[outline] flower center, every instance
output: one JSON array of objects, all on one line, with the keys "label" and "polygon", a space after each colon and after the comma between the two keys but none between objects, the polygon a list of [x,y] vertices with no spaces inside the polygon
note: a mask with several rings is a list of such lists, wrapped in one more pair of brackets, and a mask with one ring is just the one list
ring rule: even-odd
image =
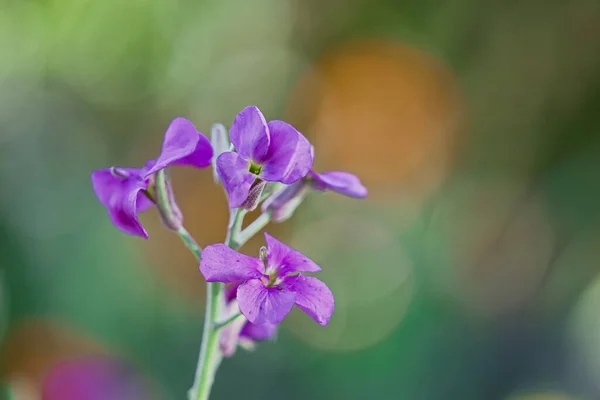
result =
[{"label": "flower center", "polygon": [[265,284],[268,288],[272,287],[278,283],[277,274],[275,273],[270,273],[269,275],[269,279]]},{"label": "flower center", "polygon": [[258,164],[251,160],[250,161],[249,170],[252,174],[259,175],[262,169],[262,165]]}]

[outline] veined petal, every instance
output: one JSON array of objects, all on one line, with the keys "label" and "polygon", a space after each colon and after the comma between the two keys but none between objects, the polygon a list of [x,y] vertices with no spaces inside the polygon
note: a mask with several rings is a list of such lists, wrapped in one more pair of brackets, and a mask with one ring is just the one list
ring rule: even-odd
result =
[{"label": "veined petal", "polygon": [[367,189],[363,186],[358,177],[348,172],[336,171],[331,171],[319,174],[311,170],[310,175],[313,181],[313,186],[315,189],[324,191],[329,190],[354,198],[362,198],[366,197],[368,193]]},{"label": "veined petal", "polygon": [[224,299],[225,303],[228,304],[235,300],[237,295],[237,289],[242,282],[243,284],[243,281],[238,281],[225,286],[223,289]]},{"label": "veined petal", "polygon": [[236,208],[241,206],[247,198],[252,184],[257,177],[248,171],[249,162],[236,153],[232,152],[224,152],[217,158],[217,172],[228,194],[230,208]]},{"label": "veined petal", "polygon": [[246,321],[246,322],[241,331],[240,336],[242,336],[255,341],[263,341],[268,340],[272,338],[276,335],[278,329],[278,325],[274,324],[267,323],[263,324],[254,324]]},{"label": "veined petal", "polygon": [[91,176],[92,185],[95,193],[102,205],[109,208],[111,196],[114,192],[122,190],[122,185],[125,179],[114,176],[111,172],[110,168],[97,170],[92,173]]},{"label": "veined petal", "polygon": [[298,271],[301,272],[316,272],[321,271],[321,267],[319,266],[310,259],[298,251],[288,246],[265,232],[264,234],[267,245],[268,251],[267,255],[268,267],[276,269],[278,272],[278,276],[284,276],[290,273]]},{"label": "veined petal", "polygon": [[180,159],[173,161],[170,165],[175,165],[190,166],[198,168],[204,168],[210,166],[212,161],[213,153],[213,149],[209,139],[199,132],[197,132],[198,137],[198,141],[192,153]]},{"label": "veined petal", "polygon": [[313,157],[309,141],[291,125],[285,122],[275,120],[268,123],[271,140],[269,147],[269,151],[263,163],[263,167],[259,176],[265,180],[280,182],[286,184],[290,184],[295,182],[305,176],[309,171],[312,166],[313,161]]},{"label": "veined petal", "polygon": [[214,244],[206,247],[202,252],[200,264],[200,270],[202,274],[208,282],[218,282],[229,283],[262,277],[264,275],[258,270],[262,263],[259,259],[247,256],[238,252],[223,244]]},{"label": "veined petal", "polygon": [[[184,160],[190,155],[190,162],[199,162],[201,166],[205,166],[202,159],[207,155],[206,142],[201,145],[198,152],[195,156],[191,156],[195,152],[201,136],[207,142],[209,141],[196,130],[195,126],[188,120],[179,116],[173,120],[166,131],[160,156],[157,158],[153,166],[146,171],[146,177],[170,165]],[[210,153],[210,157],[208,157],[208,165],[212,156],[212,147]],[[208,143],[209,148],[211,143]]]},{"label": "veined petal", "polygon": [[[114,192],[122,192],[125,188],[129,179],[142,179],[137,177],[141,174],[140,169],[128,168],[121,168],[120,170],[130,175],[130,178],[121,178],[113,175],[110,168],[94,171],[91,175],[91,177],[93,188],[101,204],[108,208],[110,205],[110,200]],[[150,208],[153,204],[151,200],[145,195],[139,191],[136,203],[137,212],[143,212]]]},{"label": "veined petal", "polygon": [[276,324],[280,323],[293,307],[296,296],[294,292],[289,291],[276,287],[267,288],[260,279],[253,279],[245,282],[238,288],[237,299],[241,312],[251,323],[262,324],[267,323]]},{"label": "veined petal", "polygon": [[137,214],[138,210],[137,203],[141,190],[148,188],[148,182],[134,178],[124,180],[119,190],[113,191],[109,200],[108,211],[110,217],[114,225],[124,232],[129,234],[148,238],[148,235],[138,218]]},{"label": "veined petal", "polygon": [[295,301],[296,305],[306,313],[320,325],[327,325],[334,310],[334,298],[332,293],[328,287],[322,282],[316,278],[302,275],[297,277],[287,289],[296,293],[296,297]]},{"label": "veined petal", "polygon": [[245,158],[249,158],[258,163],[262,163],[268,151],[270,140],[269,131],[264,116],[256,106],[248,106],[239,113],[234,120],[229,132],[230,139],[234,146],[237,152]]}]

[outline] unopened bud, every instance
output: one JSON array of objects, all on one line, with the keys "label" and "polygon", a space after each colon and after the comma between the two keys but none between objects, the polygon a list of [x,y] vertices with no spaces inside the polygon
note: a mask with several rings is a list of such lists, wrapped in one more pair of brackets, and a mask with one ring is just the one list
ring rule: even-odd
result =
[{"label": "unopened bud", "polygon": [[230,147],[230,142],[227,130],[224,125],[219,123],[212,124],[210,138],[213,151],[212,168],[214,181],[218,184],[220,181],[217,171],[216,164],[217,157],[224,152],[229,151]]},{"label": "unopened bud", "polygon": [[165,226],[170,229],[176,231],[182,227],[183,221],[183,216],[175,200],[169,176],[166,169],[157,171],[155,181],[156,205],[162,221]]},{"label": "unopened bud", "polygon": [[310,188],[303,179],[288,186],[281,188],[270,196],[262,205],[262,212],[271,212],[271,220],[276,223],[283,222],[290,218],[294,213],[298,206],[302,203],[310,189]]},{"label": "unopened bud", "polygon": [[258,206],[262,191],[263,191],[266,185],[266,182],[258,179],[252,184],[248,196],[241,206],[239,206],[249,211],[253,211]]}]

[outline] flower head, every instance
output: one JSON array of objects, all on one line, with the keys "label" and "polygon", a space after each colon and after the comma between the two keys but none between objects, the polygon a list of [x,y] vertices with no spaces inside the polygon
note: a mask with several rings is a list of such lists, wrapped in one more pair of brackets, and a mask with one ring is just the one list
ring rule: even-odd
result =
[{"label": "flower head", "polygon": [[[234,354],[238,344],[248,349],[253,348],[256,342],[264,341],[274,338],[278,329],[278,325],[269,323],[261,324],[254,324],[250,322],[244,317],[240,317],[235,320],[223,328],[220,334],[220,345],[222,354],[228,357]],[[237,288],[244,282],[240,281],[226,286],[224,290],[224,303],[223,318],[226,319],[232,317],[239,312],[239,307],[236,298]]]},{"label": "flower head", "polygon": [[114,225],[125,233],[148,238],[148,234],[138,219],[138,213],[145,211],[151,207],[154,201],[151,195],[154,177],[157,172],[171,165],[188,165],[200,168],[206,167],[210,165],[213,152],[210,143],[206,137],[196,130],[191,122],[183,118],[176,118],[171,123],[166,131],[161,153],[157,159],[148,161],[143,168],[110,168],[94,171],[91,175],[92,185],[99,200],[105,206]]},{"label": "flower head", "polygon": [[229,135],[236,152],[225,151],[217,158],[217,172],[224,185],[229,197],[229,208],[236,208],[242,206],[247,200],[252,187],[263,181],[291,184],[303,178],[308,172],[312,165],[313,158],[310,144],[306,138],[293,127],[285,122],[276,120],[267,123],[264,117],[258,108],[254,106],[250,106],[243,109],[236,117],[230,129]]},{"label": "flower head", "polygon": [[302,254],[265,233],[267,247],[262,248],[260,258],[253,258],[237,252],[222,244],[217,244],[206,247],[201,256],[200,271],[208,282],[218,282],[231,283],[242,281],[237,290],[237,300],[241,313],[252,323],[261,325],[266,323],[279,324],[295,304],[317,322],[326,326],[334,310],[334,296],[326,285],[314,277],[302,275],[303,272],[316,272],[322,270],[319,266]]}]

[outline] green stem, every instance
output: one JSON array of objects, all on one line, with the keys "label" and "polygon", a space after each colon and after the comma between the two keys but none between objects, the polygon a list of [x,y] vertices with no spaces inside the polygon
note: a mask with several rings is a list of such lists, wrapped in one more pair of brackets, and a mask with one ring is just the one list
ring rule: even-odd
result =
[{"label": "green stem", "polygon": [[187,230],[183,226],[178,229],[177,232],[187,248],[191,251],[198,261],[200,261],[201,253],[202,253],[202,249],[196,242]]},{"label": "green stem", "polygon": [[240,248],[244,244],[261,230],[270,222],[271,216],[269,212],[262,214],[257,218],[247,227],[237,235],[237,239],[236,242]]},{"label": "green stem", "polygon": [[[222,355],[219,348],[219,336],[220,328],[218,325],[220,297],[223,287],[222,283],[215,282],[207,283],[207,297],[205,317],[200,353],[196,370],[194,383],[188,394],[189,400],[208,400],[217,370],[219,367],[222,359]],[[236,237],[239,235],[246,211],[239,208],[230,211],[230,220],[228,226],[225,244],[235,250],[239,248],[241,244]],[[180,234],[188,246],[187,238]],[[199,258],[200,252],[196,253]]]},{"label": "green stem", "polygon": [[241,247],[238,236],[240,235],[242,224],[247,211],[241,208],[237,208],[230,211],[230,218],[226,235],[225,244],[235,250],[239,249]]},{"label": "green stem", "polygon": [[221,322],[216,323],[214,324],[214,328],[215,330],[219,330],[223,328],[229,324],[242,315],[242,314],[238,312],[232,316]]}]

